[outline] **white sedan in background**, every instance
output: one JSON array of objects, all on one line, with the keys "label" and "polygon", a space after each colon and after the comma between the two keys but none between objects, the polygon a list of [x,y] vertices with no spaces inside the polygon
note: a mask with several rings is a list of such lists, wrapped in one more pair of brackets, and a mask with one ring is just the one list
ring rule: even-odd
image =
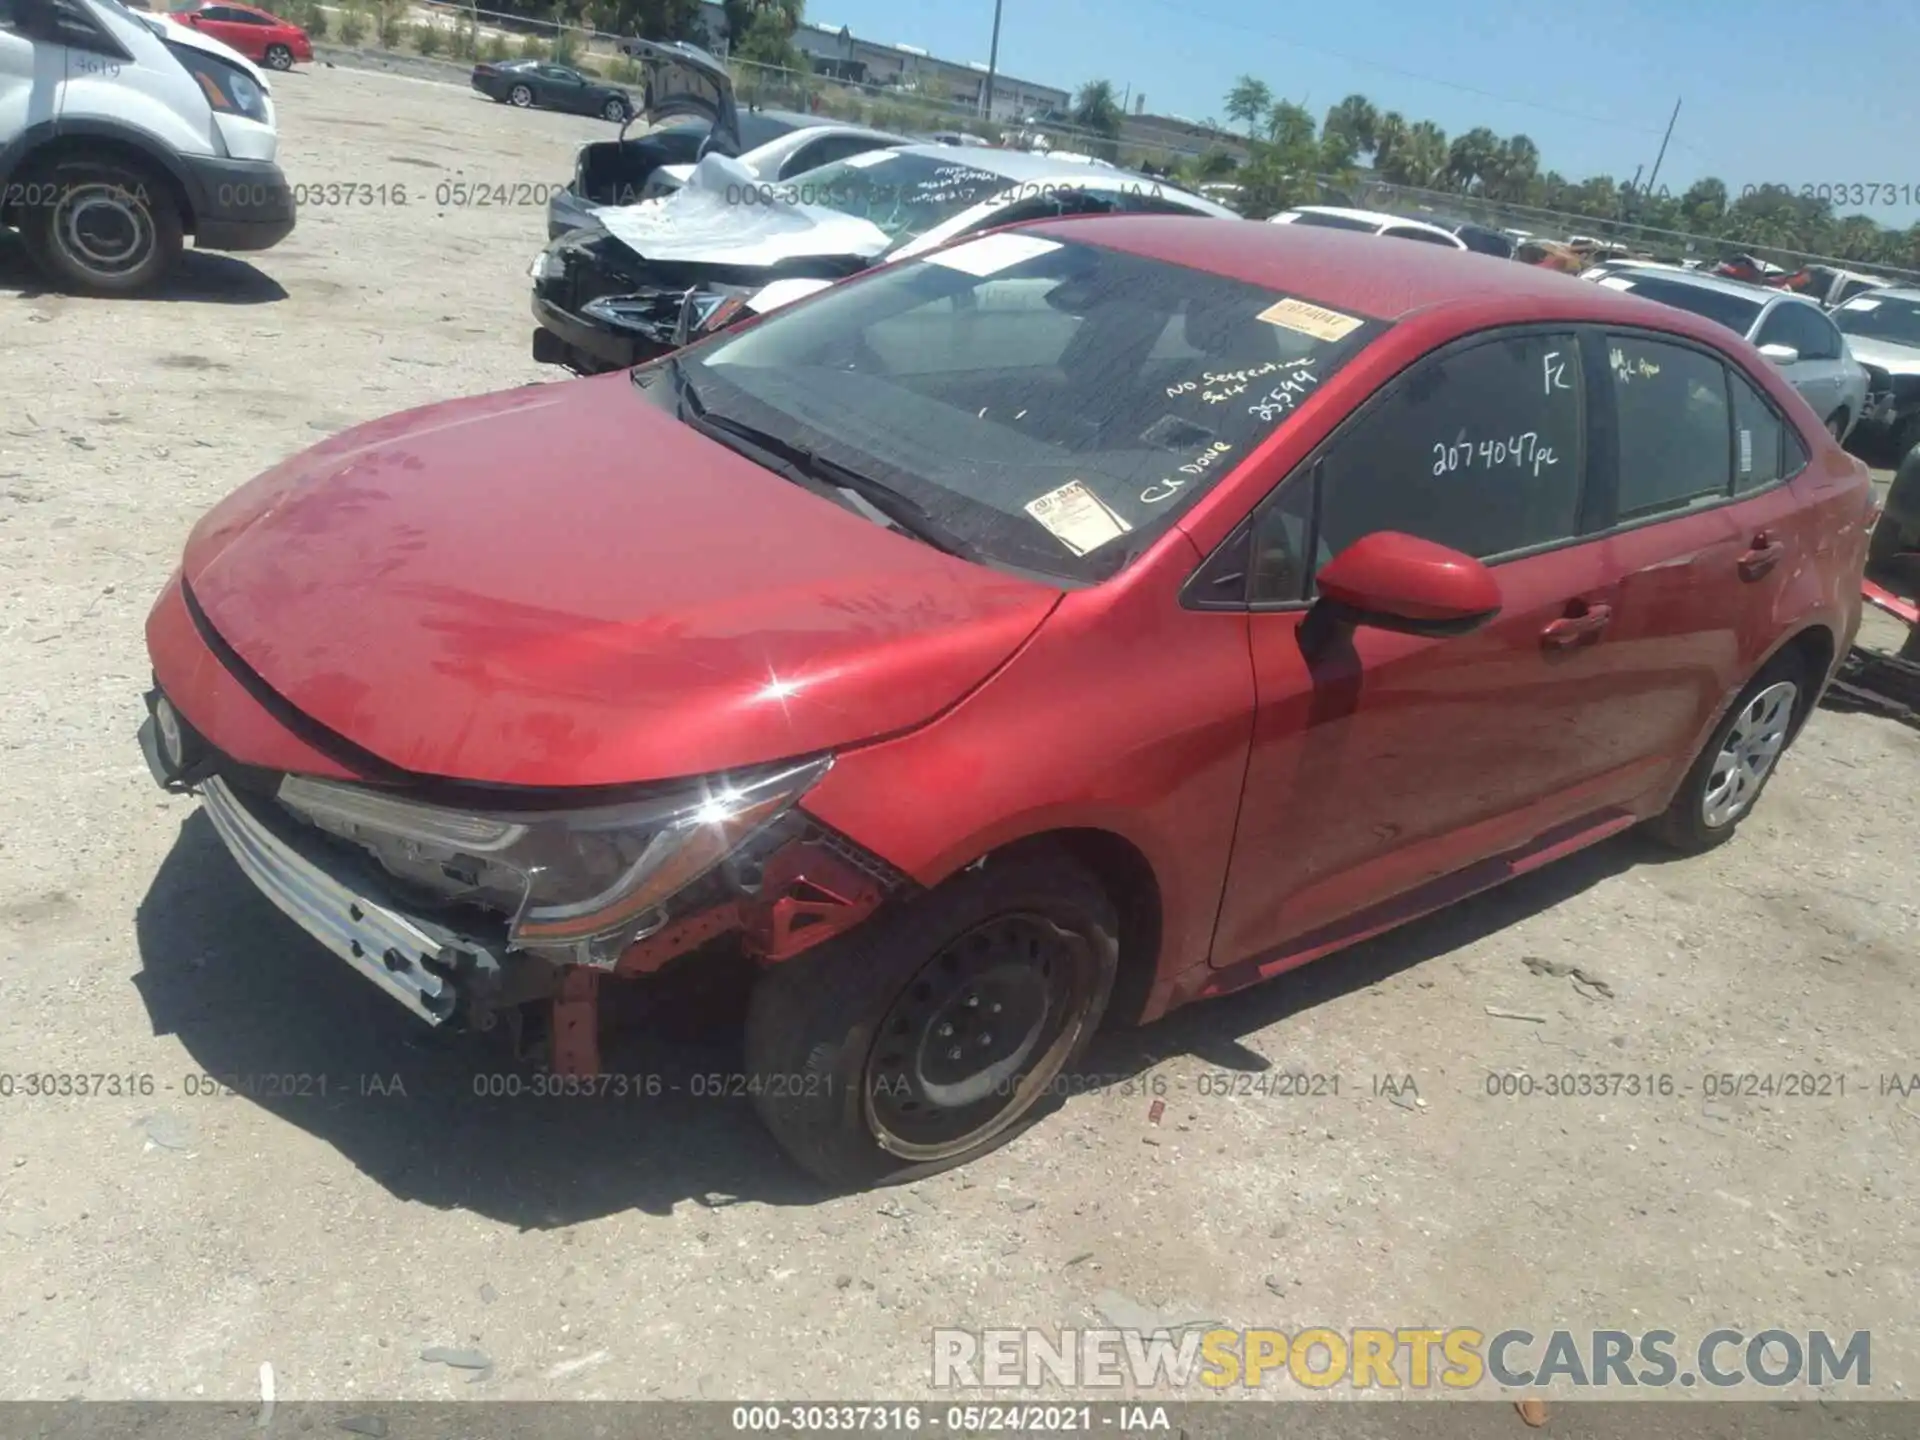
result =
[{"label": "white sedan in background", "polygon": [[1455,235],[1442,227],[1385,213],[1331,206],[1299,206],[1272,216],[1269,223],[1302,225],[1349,230],[1411,240],[1463,250],[1471,248]]}]

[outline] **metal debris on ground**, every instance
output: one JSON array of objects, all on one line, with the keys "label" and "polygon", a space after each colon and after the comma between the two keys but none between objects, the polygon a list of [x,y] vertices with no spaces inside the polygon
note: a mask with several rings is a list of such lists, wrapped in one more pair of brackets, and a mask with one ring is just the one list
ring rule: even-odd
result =
[{"label": "metal debris on ground", "polygon": [[1507,1019],[1539,1024],[1547,1023],[1548,1017],[1529,1013],[1514,1011],[1487,1005],[1484,1010],[1487,1015],[1493,1018]]}]

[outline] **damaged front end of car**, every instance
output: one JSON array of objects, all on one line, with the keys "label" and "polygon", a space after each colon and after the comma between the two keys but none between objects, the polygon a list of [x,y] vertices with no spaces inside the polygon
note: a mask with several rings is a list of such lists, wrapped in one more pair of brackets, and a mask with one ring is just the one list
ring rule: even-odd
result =
[{"label": "damaged front end of car", "polygon": [[831,766],[831,756],[655,786],[571,806],[506,794],[424,795],[408,789],[261,771],[227,760],[211,747],[156,688],[138,738],[155,780],[171,792],[195,794],[239,868],[267,899],[327,948],[427,1024],[490,1031],[505,1018],[520,1052],[541,1054],[558,1074],[598,1073],[598,986],[606,977],[645,978],[713,944],[730,944],[756,964],[781,962],[859,924],[911,882],[902,873],[809,816],[798,803]]}]

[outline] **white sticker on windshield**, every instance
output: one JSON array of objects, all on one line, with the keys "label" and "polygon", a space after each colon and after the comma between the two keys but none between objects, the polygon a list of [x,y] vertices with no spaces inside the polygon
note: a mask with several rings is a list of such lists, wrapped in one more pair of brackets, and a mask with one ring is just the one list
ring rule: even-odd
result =
[{"label": "white sticker on windshield", "polygon": [[1616,276],[1607,276],[1599,279],[1597,283],[1603,288],[1621,291],[1631,291],[1635,282],[1628,278]]},{"label": "white sticker on windshield", "polygon": [[984,278],[1043,254],[1059,249],[1059,242],[1018,234],[993,234],[926,256],[928,262]]},{"label": "white sticker on windshield", "polygon": [[1753,468],[1753,455],[1752,432],[1742,427],[1739,431],[1739,475],[1750,475]]},{"label": "white sticker on windshield", "polygon": [[1295,299],[1284,299],[1258,313],[1255,319],[1327,341],[1341,340],[1364,323],[1361,319]]},{"label": "white sticker on windshield", "polygon": [[863,152],[850,157],[843,162],[848,168],[865,168],[882,163],[892,157],[893,151],[886,149],[876,149]]},{"label": "white sticker on windshield", "polygon": [[1847,302],[1839,308],[1849,311],[1871,311],[1878,308],[1882,302],[1878,299],[1856,298]]},{"label": "white sticker on windshield", "polygon": [[1081,480],[1074,480],[1026,504],[1025,509],[1076,556],[1082,556],[1131,530],[1130,524],[1102,501]]}]

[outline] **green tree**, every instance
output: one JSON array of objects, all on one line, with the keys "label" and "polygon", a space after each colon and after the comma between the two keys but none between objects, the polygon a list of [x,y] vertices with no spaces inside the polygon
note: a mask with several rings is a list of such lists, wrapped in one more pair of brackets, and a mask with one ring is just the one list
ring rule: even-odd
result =
[{"label": "green tree", "polygon": [[1496,177],[1500,151],[1500,141],[1488,127],[1476,127],[1454,140],[1449,148],[1445,167],[1448,178],[1454,188],[1470,193],[1484,186],[1489,179]]},{"label": "green tree", "polygon": [[1273,105],[1273,97],[1269,85],[1250,75],[1242,75],[1227,94],[1224,107],[1227,118],[1243,123],[1250,138],[1265,123]]},{"label": "green tree", "polygon": [[620,0],[611,16],[613,28],[619,33],[657,41],[704,40],[700,0]]},{"label": "green tree", "polygon": [[778,7],[768,7],[759,11],[750,22],[743,37],[732,53],[740,60],[765,67],[788,71],[802,71],[807,68],[804,60],[792,43],[794,24]]},{"label": "green tree", "polygon": [[1124,117],[1112,83],[1104,78],[1084,83],[1075,96],[1070,113],[1073,125],[1109,139],[1117,137]]},{"label": "green tree", "polygon": [[1375,140],[1372,157],[1372,163],[1375,170],[1384,173],[1393,163],[1396,152],[1405,145],[1409,131],[1406,120],[1399,112],[1390,111],[1380,116],[1375,128]]},{"label": "green tree", "polygon": [[1322,149],[1330,169],[1350,169],[1360,154],[1372,155],[1376,149],[1380,116],[1371,101],[1363,95],[1353,94],[1345,98],[1328,111],[1322,130]]}]

